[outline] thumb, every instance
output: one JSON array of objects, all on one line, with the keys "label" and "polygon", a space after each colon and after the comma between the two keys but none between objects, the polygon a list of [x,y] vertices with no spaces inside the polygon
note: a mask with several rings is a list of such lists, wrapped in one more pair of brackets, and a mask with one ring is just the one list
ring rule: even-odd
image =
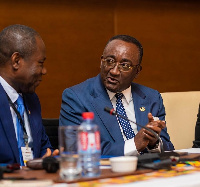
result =
[{"label": "thumb", "polygon": [[148,118],[149,122],[153,122],[154,121],[153,116],[151,113],[148,113]]},{"label": "thumb", "polygon": [[53,152],[52,156],[60,155],[59,154],[59,150],[57,149],[56,148]]}]

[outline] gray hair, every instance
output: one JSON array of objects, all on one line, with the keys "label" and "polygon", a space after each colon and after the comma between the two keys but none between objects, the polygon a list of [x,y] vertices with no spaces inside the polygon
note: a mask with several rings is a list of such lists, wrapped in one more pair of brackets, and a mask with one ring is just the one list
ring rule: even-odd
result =
[{"label": "gray hair", "polygon": [[0,33],[0,65],[4,65],[10,58],[14,52],[19,52],[20,55],[24,58],[29,57],[36,49],[36,36],[40,37],[39,33],[38,33],[33,29],[27,26],[23,25],[15,24],[17,25],[11,25],[3,29]]}]

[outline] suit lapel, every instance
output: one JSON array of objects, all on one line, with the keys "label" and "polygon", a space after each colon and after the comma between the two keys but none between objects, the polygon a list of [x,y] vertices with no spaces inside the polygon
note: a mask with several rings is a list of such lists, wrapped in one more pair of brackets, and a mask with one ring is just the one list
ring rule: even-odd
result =
[{"label": "suit lapel", "polygon": [[10,109],[7,96],[3,88],[0,83],[0,101],[2,109],[1,107],[0,112],[0,120],[1,122],[5,133],[8,141],[10,145],[11,150],[12,150],[15,157],[18,163],[20,162],[19,159],[19,155],[17,141],[15,132],[14,127],[14,126]]},{"label": "suit lapel", "polygon": [[41,150],[37,148],[37,143],[38,139],[37,141],[38,136],[37,138],[38,130],[35,121],[32,113],[31,110],[32,109],[31,106],[28,101],[29,101],[29,99],[27,95],[27,94],[22,95],[24,96],[25,104],[26,106],[26,110],[27,114],[30,127],[31,133],[33,140],[33,146],[32,144],[33,149],[33,153],[34,157],[37,157],[37,155],[41,154],[37,151],[39,150]]},{"label": "suit lapel", "polygon": [[112,116],[108,113],[104,111],[105,106],[106,107],[113,108],[112,104],[105,88],[101,82],[100,77],[100,75],[98,75],[95,80],[94,83],[94,89],[92,93],[90,94],[93,96],[93,100],[91,102],[97,114],[113,139],[116,141],[123,141],[123,139],[120,128],[118,124],[116,116]]},{"label": "suit lapel", "polygon": [[[148,121],[148,117],[147,117],[149,110],[150,112],[148,101],[146,99],[146,95],[137,87],[136,86],[133,82],[132,84],[132,88],[131,86],[132,94],[133,98],[134,106],[136,121],[139,125],[140,124],[144,126],[146,125]],[[138,128],[137,126],[138,131],[142,128],[138,126]]]}]

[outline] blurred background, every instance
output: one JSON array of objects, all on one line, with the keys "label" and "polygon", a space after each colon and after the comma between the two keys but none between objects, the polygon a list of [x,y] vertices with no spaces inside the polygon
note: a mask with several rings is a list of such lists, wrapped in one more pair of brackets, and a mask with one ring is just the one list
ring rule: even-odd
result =
[{"label": "blurred background", "polygon": [[47,75],[43,77],[43,81],[36,90],[41,102],[43,118],[58,118],[60,111],[62,91],[66,88],[79,83],[98,74],[100,70],[100,58],[106,43],[113,35],[122,34],[127,34],[135,37],[142,43],[144,50],[144,55],[142,63],[143,69],[138,78],[134,81],[162,92],[187,91],[200,91],[200,7],[200,1],[196,0],[129,0],[59,0],[55,1],[51,0],[0,0],[0,30],[12,24],[23,24],[31,27],[38,31],[46,44],[47,52],[47,58],[45,65],[48,71]]}]

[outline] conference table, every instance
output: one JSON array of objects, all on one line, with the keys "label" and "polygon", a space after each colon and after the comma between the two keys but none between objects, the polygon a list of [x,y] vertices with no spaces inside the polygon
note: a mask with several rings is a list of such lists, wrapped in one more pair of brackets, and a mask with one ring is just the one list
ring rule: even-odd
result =
[{"label": "conference table", "polygon": [[4,173],[4,180],[0,180],[0,187],[2,186],[6,187],[10,186],[14,187],[19,186],[21,187],[26,186],[30,187],[34,186],[35,187],[40,186],[59,187],[78,186],[76,187],[83,186],[99,186],[97,187],[104,186],[134,186],[138,187],[147,185],[161,186],[162,183],[162,187],[169,186],[200,186],[200,149],[195,149],[195,151],[184,156],[181,156],[187,160],[196,160],[190,163],[194,164],[195,163],[197,167],[192,166],[190,167],[184,165],[184,168],[179,166],[175,166],[172,170],[158,170],[146,169],[142,168],[137,170],[133,172],[123,173],[113,173],[110,167],[101,167],[101,176],[94,178],[82,178],[78,180],[74,181],[70,181],[66,182],[61,180],[59,176],[59,170],[55,173],[48,173],[44,170],[33,170],[29,168],[25,167],[19,170],[15,170],[14,172],[10,173]]}]

